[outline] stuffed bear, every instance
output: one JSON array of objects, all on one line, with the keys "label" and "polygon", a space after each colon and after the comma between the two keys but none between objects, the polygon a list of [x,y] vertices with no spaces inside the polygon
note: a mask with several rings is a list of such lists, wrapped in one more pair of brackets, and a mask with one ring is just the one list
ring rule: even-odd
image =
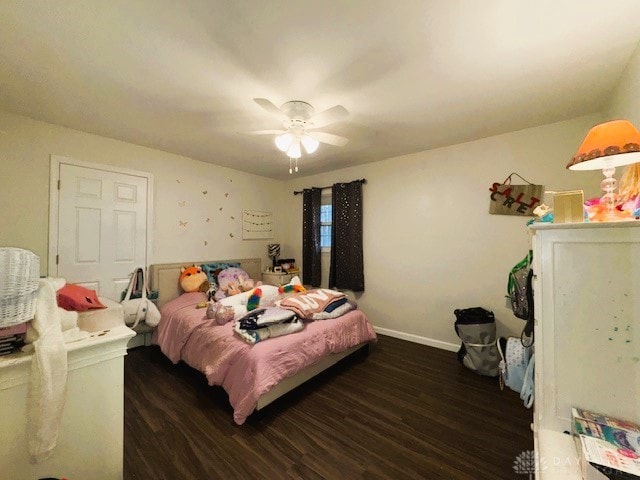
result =
[{"label": "stuffed bear", "polygon": [[207,292],[210,288],[210,284],[205,273],[198,267],[195,264],[189,267],[182,267],[179,279],[179,283],[184,292],[188,293],[193,292]]}]

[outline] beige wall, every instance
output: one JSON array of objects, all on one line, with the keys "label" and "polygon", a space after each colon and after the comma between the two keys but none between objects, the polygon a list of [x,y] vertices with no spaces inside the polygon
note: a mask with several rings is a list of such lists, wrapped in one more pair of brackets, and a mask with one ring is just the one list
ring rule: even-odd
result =
[{"label": "beige wall", "polygon": [[[427,339],[458,343],[452,328],[454,309],[480,305],[495,311],[501,333],[517,333],[522,325],[505,306],[506,277],[511,266],[521,259],[530,247],[524,218],[488,215],[488,187],[514,170],[530,180],[556,190],[584,188],[589,196],[598,194],[599,172],[567,172],[564,167],[588,129],[602,118],[590,116],[324,174],[280,182],[154,150],[0,112],[0,201],[5,207],[0,215],[0,246],[21,246],[40,254],[45,274],[48,238],[49,154],[56,154],[81,160],[138,169],[154,174],[155,204],[153,263],[259,255],[266,263],[266,244],[276,240],[283,244],[282,256],[301,259],[301,196],[293,196],[292,191],[309,186],[318,186],[365,177],[369,182],[364,188],[366,292],[357,299],[376,326],[405,334],[418,342]],[[274,240],[242,241],[240,222],[242,208],[274,211],[275,233]],[[187,222],[187,227],[180,227],[180,220]]]},{"label": "beige wall", "polygon": [[335,182],[366,178],[368,183],[363,187],[364,243],[366,292],[359,297],[359,304],[376,326],[407,334],[416,341],[431,340],[458,343],[453,329],[454,309],[480,305],[495,312],[500,333],[518,334],[524,323],[513,316],[505,301],[507,275],[512,266],[524,257],[530,245],[529,233],[525,225],[527,218],[488,214],[490,185],[515,171],[534,183],[544,184],[548,190],[585,189],[587,196],[598,194],[600,178],[599,172],[570,172],[564,168],[589,128],[600,121],[600,116],[588,116],[569,121],[528,129],[458,145],[395,158],[315,176],[290,180],[286,187],[289,197],[285,217],[288,221],[282,253],[301,260],[301,215],[302,196],[293,196],[291,192],[305,187],[330,185]]},{"label": "beige wall", "polygon": [[[150,258],[152,263],[259,256],[267,263],[266,246],[269,240],[242,241],[241,220],[242,209],[273,210],[276,236],[280,236],[281,222],[279,207],[284,201],[282,182],[248,174],[179,156],[5,113],[0,113],[0,203],[3,207],[0,216],[0,246],[16,246],[31,250],[41,257],[41,272],[46,274],[48,239],[49,180],[50,153],[79,160],[130,168],[152,173],[154,177],[154,243]],[[180,226],[180,221],[187,222],[186,226]]]},{"label": "beige wall", "polygon": [[639,44],[627,66],[612,96],[607,109],[607,119],[625,119],[629,120],[638,128],[640,128],[640,44]]}]

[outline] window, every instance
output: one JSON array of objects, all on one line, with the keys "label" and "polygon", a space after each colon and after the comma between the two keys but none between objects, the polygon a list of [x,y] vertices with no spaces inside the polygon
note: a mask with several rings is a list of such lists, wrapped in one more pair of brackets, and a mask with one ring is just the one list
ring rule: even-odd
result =
[{"label": "window", "polygon": [[332,198],[330,194],[328,195],[323,195],[321,200],[320,221],[320,239],[321,249],[324,251],[330,250],[331,246],[332,220]]}]

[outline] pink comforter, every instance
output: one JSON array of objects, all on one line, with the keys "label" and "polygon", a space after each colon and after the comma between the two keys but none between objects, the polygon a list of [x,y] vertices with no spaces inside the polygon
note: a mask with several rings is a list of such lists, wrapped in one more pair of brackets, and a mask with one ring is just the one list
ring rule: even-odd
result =
[{"label": "pink comforter", "polygon": [[181,360],[204,373],[210,385],[221,385],[227,392],[234,411],[234,421],[240,426],[254,410],[260,397],[284,378],[291,376],[329,354],[341,352],[353,346],[376,339],[376,335],[365,315],[360,310],[354,310],[338,318],[307,323],[302,331],[290,335],[269,339],[254,345],[247,344],[233,333],[233,322],[220,326],[206,318],[206,309],[196,309],[195,304],[206,299],[204,294],[197,292],[183,295],[162,307],[162,318],[154,336],[154,341],[174,364]]}]

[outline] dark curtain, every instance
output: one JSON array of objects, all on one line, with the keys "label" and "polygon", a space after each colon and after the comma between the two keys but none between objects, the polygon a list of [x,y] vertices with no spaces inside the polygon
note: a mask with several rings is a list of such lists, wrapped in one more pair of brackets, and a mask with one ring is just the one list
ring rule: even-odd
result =
[{"label": "dark curtain", "polygon": [[321,188],[303,189],[303,255],[302,264],[303,284],[315,287],[319,287],[321,283],[321,255],[320,230]]},{"label": "dark curtain", "polygon": [[337,183],[332,186],[332,237],[329,288],[347,289],[358,292],[365,290],[363,259],[363,231],[362,208],[362,181],[358,180],[348,183]]}]

